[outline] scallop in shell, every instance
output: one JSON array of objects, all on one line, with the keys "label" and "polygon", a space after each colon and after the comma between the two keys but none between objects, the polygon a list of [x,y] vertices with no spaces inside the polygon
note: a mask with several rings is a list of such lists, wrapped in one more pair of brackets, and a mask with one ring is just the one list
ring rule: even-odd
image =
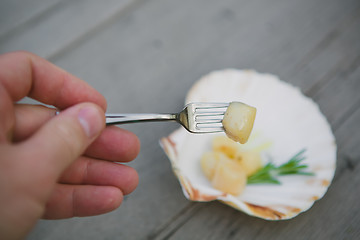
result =
[{"label": "scallop in shell", "polygon": [[279,220],[292,218],[310,208],[316,200],[320,199],[326,192],[333,178],[336,166],[336,145],[334,136],[326,119],[320,111],[316,103],[301,93],[299,89],[279,80],[276,76],[268,74],[262,74],[249,70],[241,70],[229,69],[211,73],[195,83],[188,93],[185,104],[192,102],[223,102],[240,101],[257,108],[257,114],[251,139],[243,147],[250,148],[270,143],[262,152],[265,161],[271,158],[272,162],[277,165],[285,162],[301,149],[306,149],[306,158],[303,162],[308,165],[308,170],[315,174],[311,176],[294,175],[280,177],[281,185],[262,184],[252,185],[247,185],[243,193],[236,197],[213,188],[200,167],[200,160],[203,153],[211,149],[211,142],[215,134],[191,134],[182,128],[177,129],[167,137],[162,138],[160,143],[171,162],[174,173],[178,178],[185,196],[190,200],[197,201],[206,201],[219,200],[250,215],[270,220]]}]

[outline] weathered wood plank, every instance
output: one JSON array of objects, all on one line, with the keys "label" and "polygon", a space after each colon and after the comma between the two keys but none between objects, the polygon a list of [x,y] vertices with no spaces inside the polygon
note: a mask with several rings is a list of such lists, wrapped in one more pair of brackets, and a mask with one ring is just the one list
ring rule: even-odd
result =
[{"label": "weathered wood plank", "polygon": [[[353,169],[359,165],[360,159],[360,151],[359,147],[360,143],[360,102],[358,102],[353,109],[350,109],[351,113],[349,112],[344,118],[342,123],[339,127],[335,132],[336,137],[339,147],[339,157],[337,167],[337,172],[336,176],[340,176],[345,169]],[[360,77],[358,73],[358,82]]]},{"label": "weathered wood plank", "polygon": [[297,64],[296,68],[289,73],[291,75],[290,82],[300,87],[304,93],[312,97],[321,89],[326,82],[332,79],[340,72],[347,72],[351,67],[358,57],[360,53],[360,35],[359,28],[360,8],[355,8],[354,11],[347,15],[345,19],[338,24],[334,29],[324,36],[324,37],[308,54],[308,55]]},{"label": "weathered wood plank", "polygon": [[24,27],[28,21],[34,21],[40,17],[41,17],[41,14],[52,9],[56,8],[57,4],[62,0],[34,0],[30,1],[16,0],[2,0],[0,3],[0,39],[5,35],[10,33],[15,30]]},{"label": "weathered wood plank", "polygon": [[[342,122],[350,113],[349,111],[354,108],[354,105],[358,105],[360,98],[359,90],[360,88],[360,51],[359,54],[358,59],[355,60],[352,65],[355,69],[350,69],[350,71],[338,72],[334,78],[330,80],[328,84],[321,88],[318,93],[314,97],[319,104],[322,110],[328,118],[331,124],[335,127],[339,126]],[[359,35],[359,42],[360,40],[360,33]]]},{"label": "weathered wood plank", "polygon": [[[130,4],[133,0],[109,0],[105,5],[103,2],[94,0],[80,0],[76,1],[63,1],[56,5],[56,7],[42,13],[40,17],[25,24],[21,28],[7,34],[0,38],[0,53],[18,50],[26,50],[37,54],[43,57],[48,58],[57,53],[63,48],[67,47],[90,31],[100,27],[103,22],[110,19],[120,11]],[[9,11],[9,14],[16,15],[17,12],[11,13],[11,9],[4,9],[4,11]]]},{"label": "weathered wood plank", "polygon": [[338,28],[336,28],[325,37],[313,51],[317,55],[311,55],[313,58],[306,58],[307,62],[302,65],[301,69],[294,69],[290,82],[300,87],[304,93],[310,96],[314,96],[326,83],[328,81],[334,78],[339,72],[348,72],[359,56],[360,52],[359,39],[360,38],[359,27],[360,9],[356,9],[355,14],[348,16],[347,21],[342,22]]},{"label": "weathered wood plank", "polygon": [[[356,18],[352,17],[353,21],[342,30],[342,34],[335,39],[331,43],[309,62],[304,65],[303,69],[295,74],[295,79],[303,78],[303,81],[298,81],[307,94],[313,97],[315,101],[319,104],[321,110],[327,117],[335,133],[339,150],[339,154],[352,155],[345,149],[348,143],[344,138],[344,134],[349,134],[350,132],[343,133],[343,129],[341,126],[359,106],[360,98],[359,92],[360,86],[360,72],[359,68],[360,64],[360,30],[360,11],[356,11]],[[339,160],[338,163],[338,169],[340,173],[348,162]],[[352,144],[360,144],[358,139],[352,138]],[[355,123],[352,128],[358,128]],[[305,88],[306,82],[308,83]]]}]

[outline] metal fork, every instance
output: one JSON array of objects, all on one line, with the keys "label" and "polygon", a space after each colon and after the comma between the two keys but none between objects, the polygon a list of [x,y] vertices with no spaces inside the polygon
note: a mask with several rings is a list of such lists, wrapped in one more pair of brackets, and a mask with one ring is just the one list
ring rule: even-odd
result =
[{"label": "metal fork", "polygon": [[192,133],[207,133],[220,132],[224,131],[222,124],[222,120],[229,103],[190,103],[185,106],[183,110],[179,113],[165,114],[106,114],[106,124],[111,125],[129,123],[139,122],[146,121],[175,121],[181,124],[187,130]]}]

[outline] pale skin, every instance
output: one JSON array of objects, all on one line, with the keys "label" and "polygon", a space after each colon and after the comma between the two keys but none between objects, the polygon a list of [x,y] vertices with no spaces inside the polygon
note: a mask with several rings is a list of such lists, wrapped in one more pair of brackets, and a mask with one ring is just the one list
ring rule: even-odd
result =
[{"label": "pale skin", "polygon": [[[100,93],[86,83],[39,57],[27,52],[15,52],[0,56],[0,239],[20,239],[26,236],[40,218],[53,219],[70,218],[76,216],[90,216],[106,213],[119,207],[125,195],[131,193],[136,187],[138,183],[138,176],[136,171],[131,167],[114,162],[129,162],[137,156],[140,146],[138,138],[131,132],[115,127],[105,127],[106,100]],[[22,105],[15,103],[26,96],[35,99],[45,104],[54,106],[62,112],[55,117],[55,109],[36,105]]]}]

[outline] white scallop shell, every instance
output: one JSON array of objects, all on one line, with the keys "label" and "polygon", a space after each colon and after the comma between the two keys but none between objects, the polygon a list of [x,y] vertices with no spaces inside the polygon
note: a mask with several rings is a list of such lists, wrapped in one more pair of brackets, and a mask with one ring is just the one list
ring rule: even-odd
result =
[{"label": "white scallop shell", "polygon": [[336,166],[336,143],[330,127],[327,121],[313,101],[302,94],[300,90],[280,80],[275,76],[267,74],[262,74],[249,70],[239,70],[229,69],[211,73],[198,81],[190,90],[186,99],[186,103],[195,102],[225,102],[238,101],[246,103],[257,108],[257,114],[253,130],[258,136],[250,144],[255,144],[270,140],[272,144],[265,152],[276,165],[287,161],[302,149],[307,149],[305,162],[309,167],[309,171],[315,172],[315,176],[304,176],[298,175],[280,177],[281,185],[247,185],[244,192],[238,196],[233,196],[214,189],[203,173],[200,166],[200,159],[203,153],[211,149],[211,141],[215,134],[191,134],[181,128],[161,140],[161,145],[169,158],[174,172],[180,182],[185,196],[189,199],[195,201],[204,201],[219,200],[250,215],[270,220],[289,219],[309,209],[315,201],[321,198],[327,190],[333,178]]}]

